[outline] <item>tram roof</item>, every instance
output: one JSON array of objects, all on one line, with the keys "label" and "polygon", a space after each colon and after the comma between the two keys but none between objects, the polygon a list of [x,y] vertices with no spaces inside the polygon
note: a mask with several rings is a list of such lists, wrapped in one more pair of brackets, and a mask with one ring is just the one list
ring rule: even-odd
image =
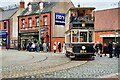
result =
[{"label": "tram roof", "polygon": [[89,9],[94,10],[96,8],[94,7],[79,7],[75,8],[73,7],[69,9],[72,10],[88,10]]}]

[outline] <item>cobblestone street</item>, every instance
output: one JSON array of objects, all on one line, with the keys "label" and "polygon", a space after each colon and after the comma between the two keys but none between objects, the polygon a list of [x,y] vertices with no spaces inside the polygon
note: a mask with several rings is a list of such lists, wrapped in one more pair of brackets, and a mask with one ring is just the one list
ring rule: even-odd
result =
[{"label": "cobblestone street", "polygon": [[[118,59],[116,58],[112,58],[104,57],[100,58],[102,57],[95,57],[97,58],[93,61],[90,61],[86,63],[83,65],[82,65],[72,68],[64,70],[58,71],[52,73],[41,75],[39,76],[44,78],[46,77],[49,78],[54,78],[52,77],[57,78],[107,78],[117,75],[118,75]],[[117,77],[119,76],[115,76]]]},{"label": "cobblestone street", "polygon": [[1,50],[0,52],[0,56],[2,53],[2,77],[5,78],[16,78],[20,77],[27,78],[106,78],[114,75],[118,75],[118,58],[109,58],[106,56],[105,58],[104,56],[102,57],[96,56],[95,60],[91,61],[83,61],[77,60],[70,61],[64,54],[60,53],[54,53],[50,52],[46,53],[28,52],[24,51],[6,50]]}]

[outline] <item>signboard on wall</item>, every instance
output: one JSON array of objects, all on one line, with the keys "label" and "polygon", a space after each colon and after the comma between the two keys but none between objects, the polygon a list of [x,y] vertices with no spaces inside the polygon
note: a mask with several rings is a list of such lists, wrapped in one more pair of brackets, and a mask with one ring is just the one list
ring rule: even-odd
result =
[{"label": "signboard on wall", "polygon": [[55,13],[55,25],[65,25],[65,14],[63,13]]}]

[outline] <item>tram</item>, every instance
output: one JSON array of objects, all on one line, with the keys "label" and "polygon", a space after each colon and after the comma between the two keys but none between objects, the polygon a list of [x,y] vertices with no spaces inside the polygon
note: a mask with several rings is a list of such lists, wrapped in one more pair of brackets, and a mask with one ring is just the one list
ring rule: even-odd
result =
[{"label": "tram", "polygon": [[66,49],[66,53],[65,55],[70,58],[72,59],[75,58],[94,58],[94,56],[95,50],[93,46],[94,46],[94,41],[93,43],[94,35],[94,23],[93,10],[96,8],[92,7],[81,7],[77,8],[71,8],[66,15],[66,21],[70,23],[66,24],[65,39]]}]

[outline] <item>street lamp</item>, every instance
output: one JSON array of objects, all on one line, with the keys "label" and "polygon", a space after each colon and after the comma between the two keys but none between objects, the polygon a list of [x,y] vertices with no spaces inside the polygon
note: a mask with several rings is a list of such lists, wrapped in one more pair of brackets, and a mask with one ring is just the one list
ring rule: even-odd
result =
[{"label": "street lamp", "polygon": [[39,29],[38,27],[39,35],[39,39],[38,44],[42,43],[41,42],[41,38],[40,40],[41,32],[40,23],[41,19],[40,21],[40,15],[43,9],[43,2],[40,2],[39,5]]}]

